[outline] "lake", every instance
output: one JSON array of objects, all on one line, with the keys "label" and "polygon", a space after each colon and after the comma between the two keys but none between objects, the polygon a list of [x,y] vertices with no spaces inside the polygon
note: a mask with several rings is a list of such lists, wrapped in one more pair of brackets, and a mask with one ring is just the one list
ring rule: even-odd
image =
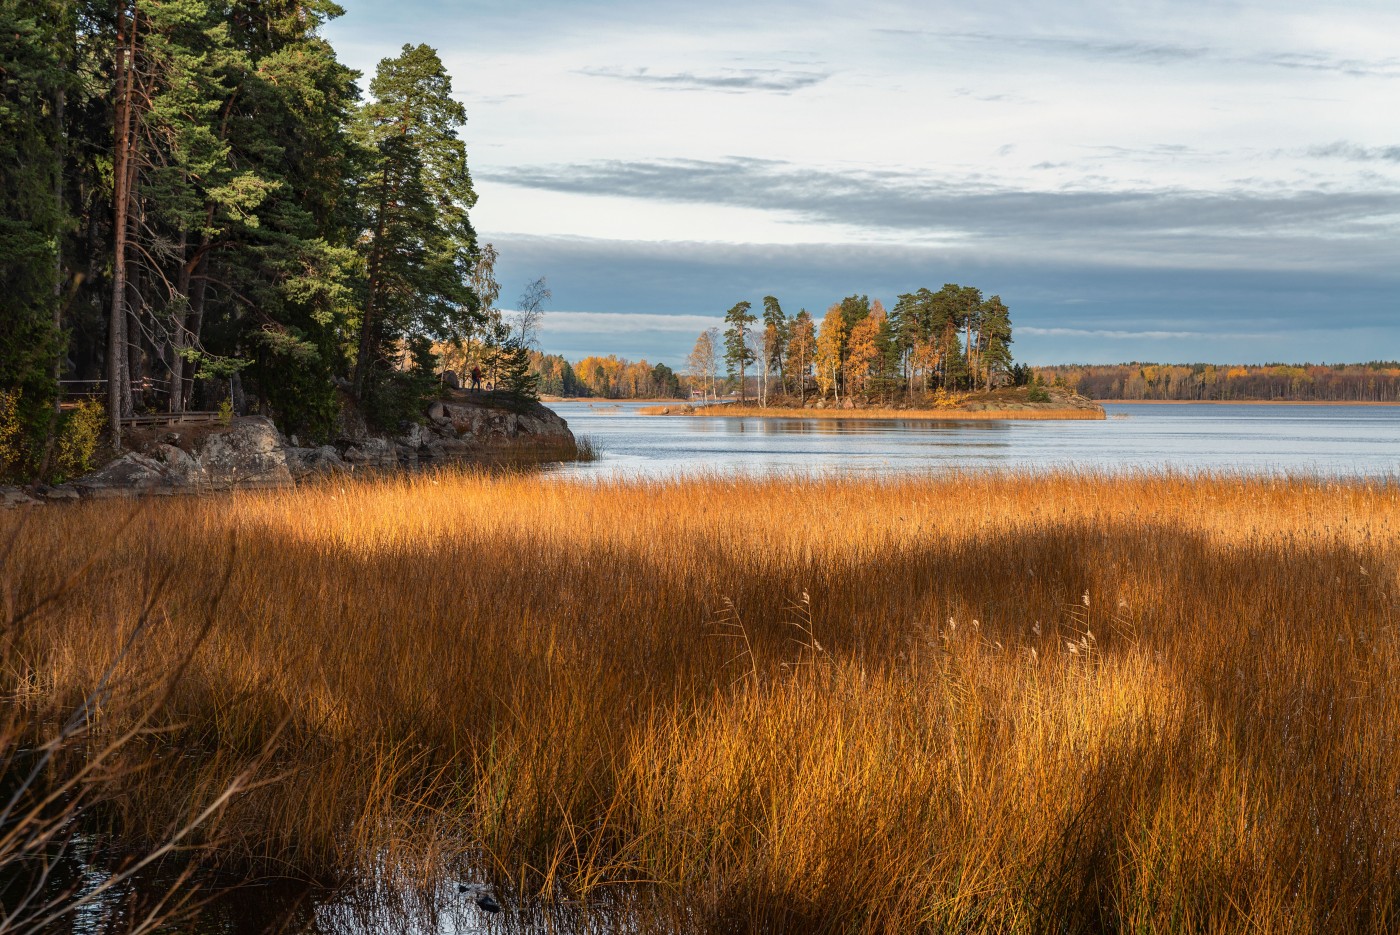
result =
[{"label": "lake", "polygon": [[768,419],[638,415],[642,403],[599,401],[550,403],[578,436],[587,437],[602,451],[600,460],[556,467],[557,474],[572,477],[671,477],[688,473],[826,471],[864,473],[928,472],[953,468],[1090,469],[1100,470],[1157,469],[1376,476],[1400,474],[1400,406],[1249,404],[1105,404],[1105,421],[947,421],[847,419]]}]

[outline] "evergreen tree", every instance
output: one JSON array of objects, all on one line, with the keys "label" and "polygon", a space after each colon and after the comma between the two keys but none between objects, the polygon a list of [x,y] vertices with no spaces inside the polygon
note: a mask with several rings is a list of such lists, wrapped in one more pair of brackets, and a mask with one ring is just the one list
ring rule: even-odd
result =
[{"label": "evergreen tree", "polygon": [[57,384],[54,364],[60,350],[58,322],[60,239],[67,223],[62,194],[64,155],[64,94],[68,79],[63,67],[64,35],[68,28],[64,4],[0,0],[0,291],[0,391],[7,394],[8,419],[14,423],[14,437],[0,447],[0,474],[28,475],[37,467],[45,436],[52,433]]},{"label": "evergreen tree", "polygon": [[1012,357],[1009,346],[1012,342],[1012,331],[1009,310],[998,295],[994,295],[981,304],[981,326],[979,332],[979,358],[982,378],[987,389],[992,387],[997,376],[1009,373],[1012,366]]},{"label": "evergreen tree", "polygon": [[373,394],[379,384],[392,378],[396,349],[408,335],[460,341],[483,318],[469,282],[477,243],[467,212],[476,199],[467,167],[465,147],[456,132],[466,121],[465,109],[451,97],[451,82],[436,52],[426,45],[404,47],[400,57],[382,60],[370,88],[373,100],[360,109],[356,130],[373,155],[372,170],[362,188],[368,230],[363,242],[367,276],[353,383],[362,398]]},{"label": "evergreen tree", "polygon": [[767,379],[770,373],[777,372],[781,377],[787,345],[789,339],[790,323],[786,318],[776,297],[769,295],[763,298],[764,309],[763,318],[764,323],[763,344],[763,373],[766,396]]},{"label": "evergreen tree", "polygon": [[[324,440],[331,430],[338,406],[334,378],[346,369],[345,340],[356,312],[359,260],[350,245],[361,229],[352,189],[368,157],[345,130],[358,95],[354,72],[339,63],[318,30],[325,20],[340,14],[339,8],[326,1],[264,0],[258,3],[237,2],[230,26],[237,46],[246,49],[246,69],[236,75],[234,95],[224,105],[231,117],[224,135],[234,158],[264,181],[268,190],[253,217],[231,217],[219,242],[202,242],[186,260],[192,274],[187,340],[199,342],[201,353],[189,356],[202,372],[212,356],[249,355],[254,363],[247,373],[254,392],[285,430]],[[208,280],[214,279],[247,300],[207,306]],[[184,392],[172,398],[172,410],[190,397],[194,375],[176,361],[173,369],[182,372]],[[213,334],[203,334],[206,311],[213,312]]]},{"label": "evergreen tree", "polygon": [[538,399],[539,391],[539,376],[531,371],[530,364],[529,350],[516,336],[510,336],[501,349],[498,372],[497,388],[515,396],[531,400]]},{"label": "evergreen tree", "polygon": [[724,333],[725,347],[724,357],[730,379],[734,379],[737,372],[742,405],[746,400],[745,371],[747,365],[754,362],[756,358],[749,341],[749,327],[757,318],[750,313],[751,303],[741,300],[725,314],[726,329]]},{"label": "evergreen tree", "polygon": [[846,333],[850,334],[856,325],[870,314],[870,301],[867,295],[851,295],[842,299],[840,303],[841,312]]},{"label": "evergreen tree", "polygon": [[657,363],[652,370],[652,383],[659,395],[669,397],[681,397],[682,393],[679,379],[673,370],[664,363]]}]

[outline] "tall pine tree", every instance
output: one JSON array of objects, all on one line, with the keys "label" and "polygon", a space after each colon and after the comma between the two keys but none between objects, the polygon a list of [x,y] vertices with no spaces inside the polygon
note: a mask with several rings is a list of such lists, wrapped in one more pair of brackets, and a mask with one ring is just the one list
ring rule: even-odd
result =
[{"label": "tall pine tree", "polygon": [[727,365],[729,377],[733,380],[737,372],[741,400],[741,404],[746,401],[746,367],[756,359],[749,341],[749,327],[757,319],[751,312],[751,302],[741,301],[732,307],[725,315],[726,328],[724,333],[725,349],[724,359]]},{"label": "tall pine tree", "polygon": [[480,319],[479,303],[469,284],[477,240],[467,214],[476,199],[467,165],[466,149],[456,131],[466,122],[465,110],[451,95],[451,81],[435,50],[425,45],[405,46],[399,57],[381,61],[370,89],[373,99],[359,111],[356,134],[372,154],[372,169],[361,187],[368,233],[362,240],[367,274],[353,382],[362,400],[370,400],[384,383],[394,381],[395,360],[408,336],[422,336],[441,341],[463,338]]}]

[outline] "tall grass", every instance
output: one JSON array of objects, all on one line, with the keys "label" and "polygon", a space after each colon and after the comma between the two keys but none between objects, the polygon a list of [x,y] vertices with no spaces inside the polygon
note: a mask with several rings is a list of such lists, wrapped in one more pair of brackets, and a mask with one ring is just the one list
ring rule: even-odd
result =
[{"label": "tall grass", "polygon": [[[109,668],[133,694],[189,656],[156,725],[169,756],[132,776],[112,798],[112,825],[126,842],[154,841],[264,756],[277,779],[236,795],[204,833],[226,872],[326,880],[365,877],[431,897],[451,874],[487,874],[517,899],[602,901],[626,896],[652,927],[682,931],[1381,932],[1400,924],[1400,619],[1400,488],[1393,483],[1164,475],[971,475],[890,479],[792,478],[576,483],[518,475],[438,473],[153,504],[102,548],[82,587],[49,604],[6,652],[5,683],[69,702],[85,696]],[[51,593],[130,507],[97,502],[42,512],[18,530],[5,571],[17,596]],[[118,657],[154,580],[169,576],[137,665]],[[207,594],[228,572],[215,618]]]}]

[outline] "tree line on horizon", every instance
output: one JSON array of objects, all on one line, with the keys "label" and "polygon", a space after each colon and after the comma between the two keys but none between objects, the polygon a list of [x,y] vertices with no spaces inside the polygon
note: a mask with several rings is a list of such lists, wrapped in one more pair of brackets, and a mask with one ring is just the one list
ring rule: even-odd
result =
[{"label": "tree line on horizon", "polygon": [[1043,382],[1066,387],[1092,399],[1202,401],[1217,400],[1353,402],[1400,402],[1400,361],[1375,361],[1361,364],[1292,364],[1274,363],[1258,365],[1180,364],[1132,363],[1109,365],[1062,365],[1031,368]]},{"label": "tree line on horizon", "polygon": [[851,295],[829,306],[819,324],[805,308],[789,318],[774,295],[763,298],[762,326],[749,301],[738,302],[725,315],[725,329],[712,328],[700,333],[685,365],[692,386],[709,395],[718,395],[719,362],[723,361],[728,380],[737,386],[742,400],[747,397],[749,366],[754,366],[759,403],[766,404],[774,391],[804,403],[810,391],[821,397],[883,398],[935,391],[966,391],[1025,380],[1013,364],[1010,310],[997,294],[985,298],[979,288],[949,283],[936,292],[924,288],[898,296],[892,310],[866,295]]},{"label": "tree line on horizon", "polygon": [[540,393],[550,396],[567,397],[595,397],[615,399],[682,398],[689,394],[688,388],[683,385],[681,376],[665,363],[650,364],[644,359],[635,362],[613,354],[588,356],[573,364],[561,355],[530,351],[529,366]]},{"label": "tree line on horizon", "polygon": [[4,291],[0,355],[0,475],[46,475],[69,414],[59,406],[63,386],[101,396],[113,447],[120,448],[123,418],[142,411],[232,410],[269,413],[285,431],[326,439],[347,399],[375,425],[390,428],[413,416],[437,385],[437,349],[470,340],[494,344],[500,369],[528,392],[526,349],[496,313],[483,282],[492,276],[468,214],[477,200],[459,130],[468,119],[436,50],[413,44],[381,62],[362,95],[359,73],[343,65],[319,30],[344,11],[330,0],[0,0],[0,286]]}]

